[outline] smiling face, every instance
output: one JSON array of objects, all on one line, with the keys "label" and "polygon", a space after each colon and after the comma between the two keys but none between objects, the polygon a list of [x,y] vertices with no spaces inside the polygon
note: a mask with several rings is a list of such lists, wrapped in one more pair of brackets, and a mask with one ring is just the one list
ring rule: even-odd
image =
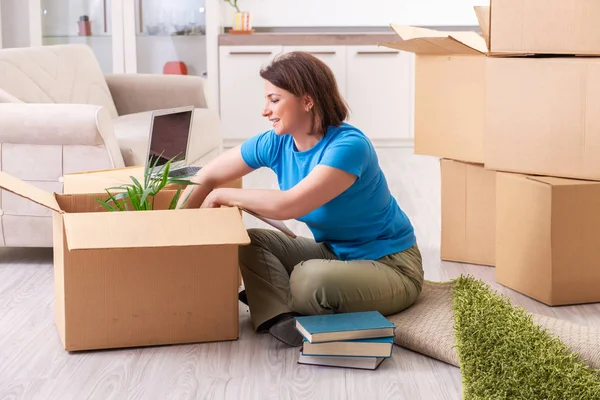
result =
[{"label": "smiling face", "polygon": [[312,103],[308,97],[299,98],[265,80],[265,97],[266,103],[262,113],[264,117],[268,118],[276,134],[289,134],[296,135],[310,132],[313,117],[310,111],[312,107]]}]

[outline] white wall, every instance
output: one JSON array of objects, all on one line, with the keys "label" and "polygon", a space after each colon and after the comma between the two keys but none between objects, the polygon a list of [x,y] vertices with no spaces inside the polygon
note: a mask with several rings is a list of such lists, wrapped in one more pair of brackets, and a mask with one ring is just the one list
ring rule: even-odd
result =
[{"label": "white wall", "polygon": [[[365,26],[386,27],[391,23],[409,25],[478,25],[473,9],[474,5],[488,5],[490,0],[238,0],[238,6],[241,11],[250,11],[253,16],[253,27],[297,27],[326,26],[330,27],[343,26],[358,27]],[[235,9],[222,0],[221,21],[224,26],[231,26]]]},{"label": "white wall", "polygon": [[2,3],[0,0],[0,50],[3,46],[3,42],[2,37],[3,32],[2,27]]},{"label": "white wall", "polygon": [[2,43],[4,48],[9,48],[29,46],[30,41],[29,28],[29,10],[28,2],[24,0],[0,0],[2,8],[1,18],[2,18],[1,26],[2,32]]}]

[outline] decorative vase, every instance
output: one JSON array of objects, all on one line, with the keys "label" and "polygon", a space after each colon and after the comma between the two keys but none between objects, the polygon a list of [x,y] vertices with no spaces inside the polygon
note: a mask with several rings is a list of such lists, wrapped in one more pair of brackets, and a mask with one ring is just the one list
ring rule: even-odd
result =
[{"label": "decorative vase", "polygon": [[252,31],[252,14],[249,12],[236,12],[234,15],[232,30],[237,31],[249,32]]}]

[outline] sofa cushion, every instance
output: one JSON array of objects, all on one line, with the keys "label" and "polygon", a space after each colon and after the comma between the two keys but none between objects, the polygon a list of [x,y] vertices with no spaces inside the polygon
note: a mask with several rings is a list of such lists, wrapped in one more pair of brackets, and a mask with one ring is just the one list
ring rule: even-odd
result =
[{"label": "sofa cushion", "polygon": [[0,89],[0,103],[23,103],[23,102],[14,96],[2,89]]},{"label": "sofa cushion", "polygon": [[4,215],[2,219],[5,246],[10,247],[53,247],[53,218],[48,216]]},{"label": "sofa cushion", "polygon": [[101,68],[91,48],[86,45],[68,44],[70,45],[60,45],[7,49],[0,50],[0,88],[19,100],[28,103],[71,103],[100,105],[106,107],[113,118],[117,116],[117,111]]},{"label": "sofa cushion", "polygon": [[[114,130],[126,166],[144,166],[147,152],[150,132],[151,116],[152,112],[148,111],[120,116],[114,119]],[[195,108],[192,125],[191,140],[189,151],[188,162],[194,164],[207,154],[221,147],[220,128],[218,117],[214,111],[202,108]]]}]

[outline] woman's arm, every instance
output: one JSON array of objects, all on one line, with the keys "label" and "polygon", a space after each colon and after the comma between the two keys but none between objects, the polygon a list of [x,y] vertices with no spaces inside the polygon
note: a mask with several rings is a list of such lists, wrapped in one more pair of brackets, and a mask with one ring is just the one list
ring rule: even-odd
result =
[{"label": "woman's arm", "polygon": [[283,220],[295,219],[307,214],[338,196],[350,187],[356,181],[357,176],[339,169],[323,165],[317,165],[308,176],[291,189],[285,191],[271,190],[260,190],[223,188],[214,190],[206,199],[203,205],[205,207],[234,206],[247,209],[268,218]]},{"label": "woman's arm", "polygon": [[191,185],[186,188],[181,196],[177,207],[180,208],[185,203],[184,208],[199,208],[209,193],[216,187],[242,177],[254,170],[246,164],[241,155],[241,146],[236,146],[212,160],[197,173],[191,180],[200,185]]}]

